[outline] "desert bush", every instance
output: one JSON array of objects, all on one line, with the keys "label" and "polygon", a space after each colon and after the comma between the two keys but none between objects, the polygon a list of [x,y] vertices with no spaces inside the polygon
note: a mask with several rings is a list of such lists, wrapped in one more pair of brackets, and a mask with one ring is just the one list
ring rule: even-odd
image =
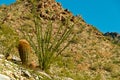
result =
[{"label": "desert bush", "polygon": [[[18,36],[14,29],[13,29],[9,26],[8,25],[0,24],[0,53],[5,54],[3,55],[7,55],[11,53],[11,52],[17,45]],[[11,37],[11,35],[12,35],[12,36]]]},{"label": "desert bush", "polygon": [[[58,28],[58,29],[55,30],[52,24],[53,24],[52,20],[50,20],[45,24],[48,26],[43,25],[41,21],[41,17],[40,17],[38,12],[37,14],[36,7],[36,3],[34,2],[30,2],[34,5],[31,6],[33,6],[32,11],[32,15],[29,15],[33,17],[33,21],[35,25],[34,26],[27,24],[23,25],[21,29],[22,29],[23,34],[27,40],[30,44],[34,52],[37,56],[38,57],[39,67],[43,70],[45,70],[49,68],[51,63],[54,62],[57,57],[58,56],[69,46],[71,38],[72,40],[74,36],[75,35],[71,35],[72,30],[74,26],[72,24],[68,24],[69,19],[66,19],[64,26],[61,22],[60,24]],[[28,32],[32,32],[32,31],[26,32],[25,33],[25,29],[28,25],[31,29],[32,27],[33,32],[34,33],[30,33]]]},{"label": "desert bush", "polygon": [[[56,30],[56,34],[53,29],[52,22],[49,22],[47,26],[48,27],[42,26],[41,26],[38,24],[36,24],[40,22],[36,21],[35,22],[35,36],[36,41],[32,39],[32,37],[28,34],[30,33],[22,33],[25,34],[26,38],[29,42],[37,56],[39,61],[40,68],[43,70],[45,70],[50,67],[50,64],[54,61],[56,60],[54,59],[58,57],[56,56],[58,56],[69,46],[70,42],[70,40],[74,37],[71,34],[73,27],[73,25],[69,26],[70,27],[66,26],[65,25],[64,29],[62,25],[59,26],[58,30]],[[69,39],[68,41],[68,37],[70,37]]]}]

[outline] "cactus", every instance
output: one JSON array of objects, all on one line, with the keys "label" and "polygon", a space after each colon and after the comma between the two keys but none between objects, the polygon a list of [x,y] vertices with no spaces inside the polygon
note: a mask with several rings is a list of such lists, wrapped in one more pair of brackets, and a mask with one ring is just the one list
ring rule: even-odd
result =
[{"label": "cactus", "polygon": [[19,43],[18,48],[20,57],[23,65],[30,66],[34,63],[35,65],[34,61],[33,57],[34,59],[34,57],[31,47],[28,41],[24,39],[20,39],[22,40],[19,40]]}]

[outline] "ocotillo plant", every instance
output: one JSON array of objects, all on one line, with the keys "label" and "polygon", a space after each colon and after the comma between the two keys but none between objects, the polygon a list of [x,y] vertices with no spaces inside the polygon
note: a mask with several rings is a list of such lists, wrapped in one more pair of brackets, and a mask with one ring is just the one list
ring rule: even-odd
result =
[{"label": "ocotillo plant", "polygon": [[[43,70],[45,70],[49,68],[51,63],[55,60],[58,56],[59,55],[68,47],[73,36],[71,34],[72,30],[74,26],[72,25],[69,26],[68,21],[69,21],[67,18],[64,26],[61,22],[61,24],[56,31],[55,35],[54,32],[54,30],[52,24],[53,22],[51,20],[46,24],[47,26],[48,27],[42,26],[41,22],[41,18],[40,18],[38,13],[37,15],[36,9],[36,5],[33,4],[32,14],[33,14],[32,16],[34,17],[34,21],[33,19],[35,26],[36,27],[34,27],[30,25],[26,25],[23,27],[29,26],[33,27],[34,30],[35,28],[35,34],[34,38],[35,37],[33,41],[33,38],[29,35],[30,34],[22,30],[23,33],[26,38],[29,42],[31,46],[36,54],[38,58],[39,63],[39,67]],[[72,38],[68,40],[67,40],[69,36],[69,38]],[[35,40],[36,38],[36,42]]]},{"label": "ocotillo plant", "polygon": [[[28,36],[30,35],[26,33],[27,35],[25,35],[27,40],[28,40],[30,44],[37,56],[39,61],[39,65],[42,70],[45,70],[49,68],[51,63],[55,60],[58,56],[59,55],[69,46],[70,42],[73,37],[74,36],[70,36],[73,28],[73,26],[67,27],[66,26],[63,30],[63,26],[60,25],[60,26],[56,33],[54,35],[53,32],[54,34],[53,30],[52,23],[51,24],[47,26],[45,30],[43,30],[43,26],[38,25],[37,24],[35,28],[36,32],[35,34],[36,38],[35,39],[37,39],[35,43],[35,40],[33,41],[32,37],[30,36]],[[69,36],[70,39],[67,42],[67,40]]]}]

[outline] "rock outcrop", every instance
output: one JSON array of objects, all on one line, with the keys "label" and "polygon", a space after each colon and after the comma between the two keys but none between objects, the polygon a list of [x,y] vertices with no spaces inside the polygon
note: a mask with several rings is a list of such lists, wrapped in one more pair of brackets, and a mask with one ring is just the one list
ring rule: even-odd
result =
[{"label": "rock outcrop", "polygon": [[108,33],[104,33],[104,37],[105,36],[114,43],[120,45],[120,34],[116,32],[106,32]]}]

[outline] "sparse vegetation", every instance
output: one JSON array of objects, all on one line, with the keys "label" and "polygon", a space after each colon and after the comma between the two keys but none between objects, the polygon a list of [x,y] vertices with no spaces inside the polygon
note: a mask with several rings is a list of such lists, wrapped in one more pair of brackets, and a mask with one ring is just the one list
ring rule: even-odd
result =
[{"label": "sparse vegetation", "polygon": [[[70,37],[73,27],[73,25],[72,25],[69,27],[62,28],[64,27],[60,25],[58,30],[57,30],[55,34],[53,31],[52,23],[50,22],[48,26],[47,26],[45,30],[43,30],[44,28],[44,26],[39,25],[35,25],[35,29],[36,33],[35,34],[37,40],[36,44],[35,41],[32,40],[31,35],[30,37],[27,33],[28,38],[27,36],[26,38],[30,43],[31,44],[33,49],[38,57],[39,61],[40,68],[43,70],[45,70],[49,68],[51,63],[55,60],[55,58],[61,54],[64,49],[65,49],[69,46],[70,42],[70,41],[72,38],[72,36],[70,40],[68,40],[69,35]],[[64,44],[64,43],[67,39],[68,41]]]},{"label": "sparse vegetation", "polygon": [[[2,24],[0,24],[0,47],[1,45],[0,49],[0,53],[5,55],[9,55],[14,48],[15,47],[17,46],[18,35],[16,34],[15,30],[13,30],[10,26]],[[11,37],[11,35],[12,35],[12,36]]]},{"label": "sparse vegetation", "polygon": [[[47,1],[43,0],[37,1],[39,0],[18,0],[15,4],[9,5],[11,6],[0,7],[0,16],[1,14],[0,21],[2,22],[0,25],[0,54],[7,54],[11,54],[16,57],[17,56],[13,54],[18,54],[17,49],[15,48],[18,43],[18,41],[22,38],[26,39],[29,43],[31,47],[31,51],[37,56],[35,57],[31,57],[36,61],[38,61],[39,66],[33,69],[29,68],[31,72],[30,73],[33,80],[41,79],[45,80],[49,80],[47,78],[50,77],[49,79],[56,80],[90,80],[119,80],[120,78],[120,60],[119,62],[120,56],[120,46],[116,45],[117,43],[116,41],[114,45],[110,40],[109,40],[100,32],[95,28],[91,25],[88,25],[82,18],[82,17],[77,16],[73,16],[72,13],[67,10],[68,9],[64,10],[59,3],[57,3],[53,0],[49,0]],[[22,70],[23,66],[21,66],[21,62],[14,59],[12,59],[16,61],[10,62],[5,59],[3,60],[0,55],[0,73],[2,74],[6,74],[11,77],[13,79],[20,79],[25,78],[25,80],[30,80],[32,78],[29,78],[29,73],[26,78],[23,73],[26,75],[26,72]],[[41,71],[46,72],[46,75],[45,73],[41,73]],[[11,67],[10,64],[15,64]],[[9,72],[13,75],[8,75]],[[17,67],[13,66],[16,65]],[[28,53],[30,53],[29,50]],[[9,71],[8,73],[7,70]],[[46,77],[45,79],[44,76]]]},{"label": "sparse vegetation", "polygon": [[[33,16],[34,18],[35,28],[32,29],[35,29],[35,37],[36,41],[33,41],[32,37],[28,34],[30,33],[24,33],[24,30],[23,33],[24,35],[27,40],[28,40],[32,47],[34,51],[37,56],[39,61],[39,65],[40,69],[45,70],[49,69],[50,65],[53,61],[55,61],[56,58],[69,46],[70,42],[74,36],[71,35],[71,33],[73,29],[74,26],[72,25],[69,26],[68,21],[67,23],[67,19],[65,23],[66,25],[63,27],[62,23],[54,32],[54,30],[52,26],[53,26],[52,23],[54,22],[50,21],[48,22],[46,27],[44,26],[42,26],[41,22],[40,18],[41,19],[37,13],[36,12],[36,7],[34,3],[33,5],[34,9],[32,9]],[[68,40],[68,37],[72,37],[70,38]],[[30,25],[25,25],[28,26]]]}]

